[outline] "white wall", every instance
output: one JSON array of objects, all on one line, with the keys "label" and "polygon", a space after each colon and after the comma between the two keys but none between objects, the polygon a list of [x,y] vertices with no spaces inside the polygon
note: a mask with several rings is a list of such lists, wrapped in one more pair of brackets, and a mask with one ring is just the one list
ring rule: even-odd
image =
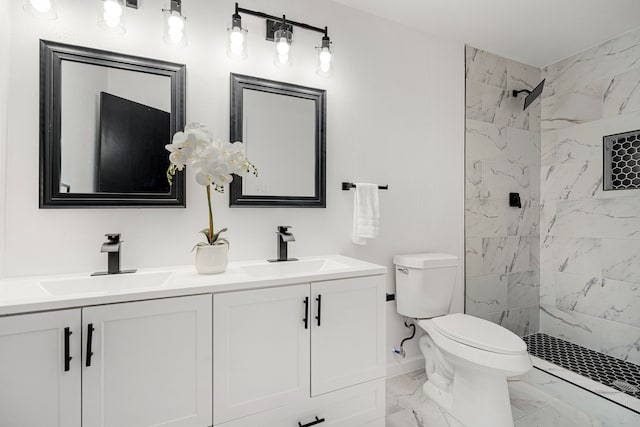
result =
[{"label": "white wall", "polygon": [[[315,75],[315,47],[321,41],[318,34],[295,29],[294,66],[284,71],[273,66],[273,46],[262,38],[264,21],[248,16],[242,18],[249,31],[249,60],[235,64],[226,58],[226,29],[230,23],[234,1],[185,1],[182,12],[188,17],[189,47],[178,51],[163,45],[160,2],[146,1],[138,11],[129,9],[128,32],[123,36],[111,36],[96,26],[96,3],[83,0],[61,0],[58,21],[38,21],[16,7],[10,12],[13,25],[9,103],[9,144],[6,245],[6,276],[67,272],[88,272],[103,269],[106,259],[98,250],[106,232],[120,232],[124,235],[123,268],[191,264],[191,246],[200,239],[197,232],[206,225],[205,191],[188,176],[186,209],[38,209],[38,39],[42,38],[187,64],[187,120],[208,123],[220,138],[229,138],[229,72],[234,72],[328,89],[327,172],[327,209],[288,209],[228,208],[228,194],[214,196],[215,225],[228,227],[232,260],[270,258],[275,252],[275,226],[282,224],[291,225],[297,241],[289,248],[293,256],[340,253],[389,266],[388,289],[394,289],[392,255],[422,251],[441,251],[463,256],[464,46],[432,38],[390,22],[333,3],[308,0],[244,1],[242,6],[329,28],[335,48],[336,71],[329,80]],[[362,248],[350,242],[353,192],[340,191],[342,180],[375,182],[390,185],[381,195],[382,227],[380,239]],[[405,332],[393,304],[389,304],[388,346],[397,345]],[[454,310],[462,311],[464,271],[460,262]],[[414,341],[408,348],[409,357],[419,354]]]},{"label": "white wall", "polygon": [[0,10],[7,12],[0,14],[0,58],[4,58],[0,63],[0,278],[4,276],[5,248],[5,222],[6,202],[5,198],[6,178],[6,153],[7,131],[8,86],[9,76],[10,62],[5,58],[9,58],[10,42],[10,0],[0,0]]}]

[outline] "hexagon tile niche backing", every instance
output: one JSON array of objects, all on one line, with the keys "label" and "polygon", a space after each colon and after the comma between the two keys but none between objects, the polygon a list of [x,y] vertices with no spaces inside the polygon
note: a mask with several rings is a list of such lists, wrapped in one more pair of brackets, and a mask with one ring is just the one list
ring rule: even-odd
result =
[{"label": "hexagon tile niche backing", "polygon": [[636,189],[640,189],[640,130],[628,132],[603,137],[604,155],[604,190]]}]

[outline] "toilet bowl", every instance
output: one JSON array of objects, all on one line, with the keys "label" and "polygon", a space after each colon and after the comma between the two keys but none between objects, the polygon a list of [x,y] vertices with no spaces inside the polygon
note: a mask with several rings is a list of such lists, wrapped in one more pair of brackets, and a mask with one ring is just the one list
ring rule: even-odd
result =
[{"label": "toilet bowl", "polygon": [[420,338],[420,347],[425,358],[428,381],[422,386],[426,395],[441,406],[468,427],[512,427],[513,423],[507,383],[507,377],[524,374],[531,369],[532,364],[524,342],[516,335],[504,328],[485,320],[462,314],[453,314],[430,319],[419,320],[418,325],[427,333]]},{"label": "toilet bowl", "polygon": [[457,256],[437,253],[420,254],[398,255],[393,259],[396,266],[396,288],[397,310],[399,314],[416,319],[418,326],[426,332],[419,340],[420,348],[425,358],[427,380],[423,387],[425,394],[467,427],[513,427],[513,423],[507,383],[507,377],[525,374],[533,367],[524,341],[512,332],[494,323],[465,314],[448,314],[453,295],[457,265]]}]

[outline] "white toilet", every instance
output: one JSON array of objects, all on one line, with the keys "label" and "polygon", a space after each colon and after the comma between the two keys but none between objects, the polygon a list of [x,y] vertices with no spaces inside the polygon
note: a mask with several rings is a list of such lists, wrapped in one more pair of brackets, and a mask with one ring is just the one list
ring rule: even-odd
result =
[{"label": "white toilet", "polygon": [[398,313],[407,317],[418,319],[418,324],[426,333],[418,341],[425,360],[428,380],[423,387],[425,394],[468,427],[512,427],[513,423],[507,384],[507,377],[524,374],[531,369],[532,363],[523,340],[503,327],[485,320],[463,314],[448,314],[452,299],[458,261],[456,256],[438,253],[395,255],[396,275],[396,296]]}]

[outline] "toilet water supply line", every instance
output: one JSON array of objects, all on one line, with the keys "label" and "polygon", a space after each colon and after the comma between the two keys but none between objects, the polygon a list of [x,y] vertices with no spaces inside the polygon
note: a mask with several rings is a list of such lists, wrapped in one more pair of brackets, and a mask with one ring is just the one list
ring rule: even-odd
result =
[{"label": "toilet water supply line", "polygon": [[407,328],[413,329],[411,335],[407,337],[402,340],[399,348],[400,349],[396,348],[393,349],[393,353],[400,355],[404,359],[406,355],[405,352],[403,348],[405,342],[410,340],[414,338],[416,333],[416,325],[413,323],[408,323],[409,318],[405,318],[404,326]]}]

